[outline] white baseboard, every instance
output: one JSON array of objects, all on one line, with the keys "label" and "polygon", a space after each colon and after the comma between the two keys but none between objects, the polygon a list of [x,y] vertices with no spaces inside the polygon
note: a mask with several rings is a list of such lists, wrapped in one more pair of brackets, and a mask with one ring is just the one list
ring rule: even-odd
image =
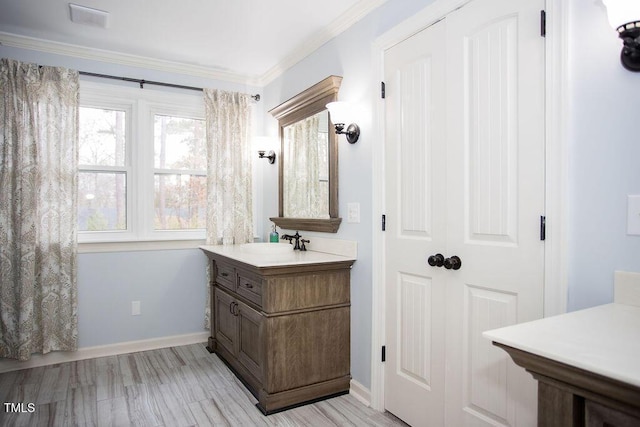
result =
[{"label": "white baseboard", "polygon": [[74,352],[53,352],[42,355],[34,355],[27,361],[19,361],[11,359],[0,359],[0,373],[49,365],[101,357],[159,349],[169,347],[202,343],[206,342],[210,334],[207,330],[203,332],[135,341],[125,342],[99,346],[81,348]]},{"label": "white baseboard", "polygon": [[371,394],[370,390],[365,387],[360,383],[352,379],[350,383],[350,394],[354,397],[359,401],[368,407],[370,406],[371,400]]}]

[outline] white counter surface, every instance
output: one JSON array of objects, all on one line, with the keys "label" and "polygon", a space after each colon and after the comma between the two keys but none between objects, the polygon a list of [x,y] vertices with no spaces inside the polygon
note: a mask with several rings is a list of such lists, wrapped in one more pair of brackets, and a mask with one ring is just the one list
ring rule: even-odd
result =
[{"label": "white counter surface", "polygon": [[[309,250],[305,251],[294,251],[293,246],[286,243],[270,244],[276,246],[273,251],[268,250],[272,247],[264,247],[269,244],[255,243],[257,244],[239,245],[210,245],[200,246],[200,249],[214,254],[218,254],[236,260],[240,262],[258,267],[268,267],[294,265],[315,264],[328,263],[346,261],[355,261],[355,257],[334,254]],[[256,245],[257,250],[253,250],[247,247]],[[258,248],[262,245],[264,249]]]},{"label": "white counter surface", "polygon": [[596,307],[484,332],[484,336],[492,341],[589,371],[640,387],[640,307],[616,303]]}]

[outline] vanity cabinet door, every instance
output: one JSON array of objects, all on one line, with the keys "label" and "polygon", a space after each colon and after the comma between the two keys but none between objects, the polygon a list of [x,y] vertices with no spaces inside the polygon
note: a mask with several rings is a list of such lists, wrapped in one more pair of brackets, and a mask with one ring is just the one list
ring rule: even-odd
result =
[{"label": "vanity cabinet door", "polygon": [[587,400],[585,404],[585,425],[588,427],[636,427],[640,425],[640,418],[635,417],[615,410],[591,401]]},{"label": "vanity cabinet door", "polygon": [[260,313],[242,302],[238,301],[238,352],[237,356],[238,360],[257,380],[262,381],[263,377],[263,349],[264,345],[263,334],[263,318]]},{"label": "vanity cabinet door", "polygon": [[237,352],[237,318],[235,314],[237,309],[236,305],[237,303],[235,299],[226,293],[215,287],[214,294],[215,337],[217,345],[221,346],[234,356]]}]

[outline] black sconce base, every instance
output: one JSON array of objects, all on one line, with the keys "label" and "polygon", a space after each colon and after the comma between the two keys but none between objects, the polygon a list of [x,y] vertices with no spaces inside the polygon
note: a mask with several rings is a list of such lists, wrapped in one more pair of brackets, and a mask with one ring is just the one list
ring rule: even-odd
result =
[{"label": "black sconce base", "polygon": [[634,72],[640,72],[640,27],[639,29],[640,22],[633,22],[623,25],[618,28],[619,36],[623,41],[624,45],[620,56],[623,67],[628,70]]},{"label": "black sconce base", "polygon": [[344,134],[347,140],[351,145],[358,141],[360,133],[360,129],[358,125],[354,123],[349,125],[344,132],[344,124],[340,123],[335,124],[335,134]]},{"label": "black sconce base", "polygon": [[276,155],[274,151],[272,150],[267,153],[267,155],[265,155],[265,151],[264,150],[260,150],[259,152],[258,150],[259,156],[260,159],[264,158],[268,159],[269,164],[274,164],[276,159]]}]

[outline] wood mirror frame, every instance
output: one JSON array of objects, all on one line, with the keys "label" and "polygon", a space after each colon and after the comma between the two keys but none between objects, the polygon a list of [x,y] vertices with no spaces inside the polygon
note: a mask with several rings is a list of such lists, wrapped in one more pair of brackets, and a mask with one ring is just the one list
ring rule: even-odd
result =
[{"label": "wood mirror frame", "polygon": [[[328,149],[329,177],[329,218],[325,219],[284,217],[283,194],[283,181],[284,165],[286,161],[281,154],[279,164],[279,216],[269,218],[278,226],[285,229],[337,233],[342,219],[338,217],[338,157],[337,136],[333,130],[333,126],[329,120],[329,145]],[[289,125],[325,110],[327,103],[337,101],[339,88],[342,80],[341,76],[330,76],[269,111],[279,122],[279,135],[281,146],[281,152],[284,153],[284,128]]]}]

